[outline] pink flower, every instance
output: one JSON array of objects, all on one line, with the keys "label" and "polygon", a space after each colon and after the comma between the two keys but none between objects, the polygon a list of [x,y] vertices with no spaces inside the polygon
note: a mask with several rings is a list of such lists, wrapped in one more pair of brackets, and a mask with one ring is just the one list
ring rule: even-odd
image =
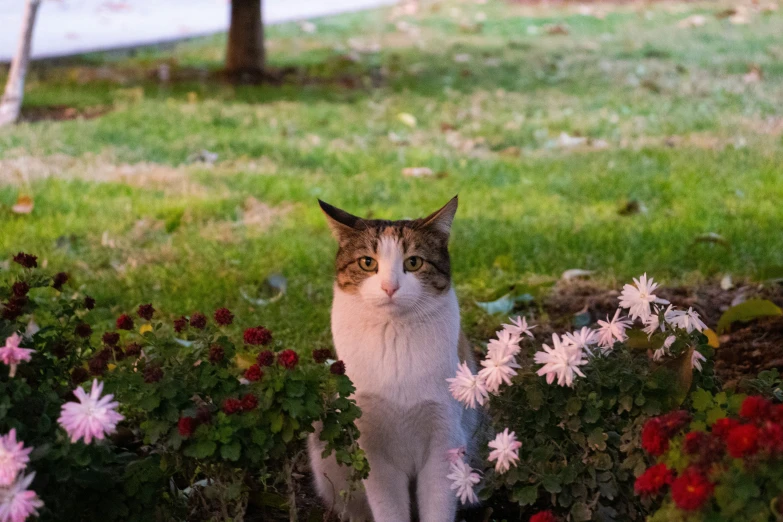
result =
[{"label": "pink flower", "polygon": [[503,432],[499,433],[494,440],[489,442],[489,446],[492,450],[489,455],[488,460],[491,462],[496,461],[495,471],[499,473],[504,473],[510,469],[511,465],[517,466],[515,462],[519,460],[518,451],[522,444],[516,438],[515,432],[509,432],[507,427]]},{"label": "pink flower", "polygon": [[598,345],[603,349],[604,353],[611,351],[614,345],[615,341],[622,342],[626,340],[627,336],[625,330],[631,326],[631,321],[627,318],[620,318],[620,309],[617,309],[613,317],[610,321],[607,315],[607,321],[599,320],[598,322],[599,326],[598,331]]},{"label": "pink flower", "polygon": [[459,446],[461,447],[454,448],[447,450],[446,454],[446,458],[448,462],[453,463],[463,459],[462,458],[466,453],[466,446]]},{"label": "pink flower", "polygon": [[28,456],[33,448],[24,448],[23,442],[17,442],[15,429],[11,429],[9,433],[4,436],[0,437],[0,487],[10,486],[14,481],[20,471],[24,470],[29,460]]},{"label": "pink flower", "polygon": [[106,435],[114,432],[118,422],[125,418],[115,411],[119,403],[112,400],[114,395],[110,394],[100,398],[104,386],[94,378],[91,391],[88,396],[80,386],[75,389],[74,393],[80,402],[68,402],[62,406],[61,415],[58,420],[59,424],[66,430],[73,444],[83,437],[85,444],[90,444],[93,438],[100,440]]},{"label": "pink flower", "polygon": [[4,347],[0,347],[0,360],[5,364],[10,366],[9,377],[14,377],[18,363],[30,360],[32,354],[36,350],[21,348],[18,346],[22,339],[16,332],[6,339]]},{"label": "pink flower", "polygon": [[35,477],[35,472],[20,478],[8,488],[0,493],[0,522],[23,522],[31,515],[38,515],[37,509],[43,507],[43,502],[39,499],[34,491],[27,489],[30,485]]}]

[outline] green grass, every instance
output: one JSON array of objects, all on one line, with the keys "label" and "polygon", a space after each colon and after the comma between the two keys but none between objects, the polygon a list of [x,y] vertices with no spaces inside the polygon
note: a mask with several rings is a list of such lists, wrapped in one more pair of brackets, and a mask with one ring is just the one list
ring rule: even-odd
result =
[{"label": "green grass", "polygon": [[[99,105],[113,110],[97,119],[28,123],[0,130],[0,256],[5,259],[18,249],[37,253],[99,299],[103,320],[148,300],[170,315],[230,306],[243,324],[262,322],[299,349],[330,341],[328,322],[334,245],[314,200],[318,197],[358,214],[392,218],[422,216],[459,194],[460,208],[453,235],[454,278],[468,318],[478,317],[471,301],[499,296],[510,283],[558,275],[569,268],[592,269],[609,282],[646,272],[668,281],[691,281],[727,272],[757,277],[783,263],[783,140],[783,43],[783,13],[754,14],[746,26],[713,17],[725,5],[661,3],[646,9],[606,5],[604,19],[579,15],[575,9],[535,8],[493,1],[425,4],[418,14],[397,18],[388,9],[317,20],[318,33],[307,35],[295,24],[270,27],[268,49],[273,67],[296,67],[295,76],[281,86],[230,86],[210,76],[220,68],[226,38],[216,36],[140,52],[97,54],[32,67],[25,103],[26,111],[67,104],[82,111]],[[242,297],[240,289],[251,293],[272,273],[283,273],[290,283],[284,299],[260,308]],[[242,220],[249,196],[269,207],[272,216],[255,225]],[[36,210],[30,215],[13,215],[8,210],[20,193],[34,196]],[[561,131],[606,145],[565,148],[556,145]],[[359,52],[357,61],[346,60],[353,40],[381,43],[379,52]],[[402,177],[403,167],[427,166],[440,175],[422,179]],[[202,148],[220,155],[215,166],[187,162]],[[678,21],[694,13],[706,15],[706,26],[678,29]],[[175,81],[164,85],[153,78],[160,63],[171,64]],[[762,68],[762,82],[747,84],[742,78],[753,63]],[[618,212],[628,201],[639,201],[642,211],[625,217]],[[547,35],[546,25],[568,24],[569,35]],[[401,20],[418,28],[418,36],[405,35],[394,25]],[[727,244],[695,241],[706,233],[721,234]],[[400,120],[399,113],[416,115],[413,129]],[[479,32],[474,26],[479,12],[487,17]],[[454,56],[466,54],[469,62],[456,62]]]}]

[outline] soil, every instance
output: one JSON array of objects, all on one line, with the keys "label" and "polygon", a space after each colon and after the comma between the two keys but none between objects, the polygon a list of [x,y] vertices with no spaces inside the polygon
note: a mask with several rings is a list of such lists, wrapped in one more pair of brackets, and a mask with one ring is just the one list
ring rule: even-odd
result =
[{"label": "soil", "polygon": [[73,120],[78,118],[87,119],[91,119],[99,117],[109,112],[111,108],[103,106],[97,106],[80,109],[64,105],[50,105],[52,106],[30,107],[23,107],[20,118],[23,121],[29,122]]}]

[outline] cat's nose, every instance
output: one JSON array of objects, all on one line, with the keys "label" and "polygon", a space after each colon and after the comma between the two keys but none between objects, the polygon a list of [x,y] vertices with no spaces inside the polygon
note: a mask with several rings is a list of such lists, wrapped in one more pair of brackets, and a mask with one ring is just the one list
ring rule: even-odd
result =
[{"label": "cat's nose", "polygon": [[394,295],[399,288],[399,285],[391,282],[385,282],[385,281],[381,283],[381,287],[390,298]]}]

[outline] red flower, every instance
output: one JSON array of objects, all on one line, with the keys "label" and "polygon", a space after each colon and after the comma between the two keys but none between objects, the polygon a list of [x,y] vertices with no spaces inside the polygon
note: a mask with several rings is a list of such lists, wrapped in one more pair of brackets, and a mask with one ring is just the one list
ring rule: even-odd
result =
[{"label": "red flower", "polygon": [[674,472],[668,468],[665,464],[661,463],[648,468],[645,472],[636,479],[634,486],[635,494],[642,495],[653,495],[657,494],[666,486],[671,485],[674,480],[675,476]]},{"label": "red flower", "polygon": [[187,438],[191,436],[196,426],[195,419],[191,417],[181,417],[178,422],[178,429],[179,433],[183,438]]},{"label": "red flower", "polygon": [[107,368],[107,359],[105,358],[99,353],[91,359],[89,360],[88,365],[90,374],[94,376],[102,376],[105,372]]},{"label": "red flower", "polygon": [[246,344],[253,345],[266,345],[270,343],[272,339],[272,335],[270,331],[262,326],[245,329],[243,337]]},{"label": "red flower", "polygon": [[73,385],[77,385],[82,383],[86,381],[89,376],[89,372],[82,367],[77,367],[72,370],[71,375],[71,381]]},{"label": "red flower", "polygon": [[118,344],[120,337],[119,333],[115,332],[107,332],[103,334],[102,339],[103,343],[108,346],[114,346]]},{"label": "red flower", "polygon": [[199,312],[196,312],[191,315],[190,320],[190,326],[198,329],[202,329],[206,328],[207,320],[206,316]]},{"label": "red flower", "polygon": [[740,416],[752,420],[759,420],[767,416],[771,410],[771,403],[762,397],[758,396],[749,396],[744,399],[739,412]]},{"label": "red flower", "polygon": [[672,497],[676,505],[681,509],[688,511],[696,510],[702,507],[710,497],[713,491],[714,485],[708,481],[707,477],[697,470],[692,468],[688,468],[677,478],[672,482]]},{"label": "red flower", "polygon": [[21,265],[26,268],[34,268],[38,266],[37,261],[37,257],[32,255],[27,254],[20,252],[13,257],[13,261]]},{"label": "red flower", "polygon": [[759,446],[765,451],[771,454],[783,454],[783,425],[767,422],[761,429],[759,433],[758,440]]},{"label": "red flower", "polygon": [[783,423],[783,404],[777,404],[772,407],[770,413],[770,419],[775,422]]},{"label": "red flower", "polygon": [[54,355],[59,359],[63,359],[67,356],[68,348],[69,348],[67,344],[59,342],[53,346],[51,350]]},{"label": "red flower", "polygon": [[673,436],[691,421],[691,417],[688,412],[681,410],[676,410],[659,417],[658,418],[664,431],[669,438]]},{"label": "red flower", "polygon": [[707,434],[703,432],[696,431],[694,432],[687,433],[683,442],[683,450],[685,454],[692,455],[699,454],[706,442]]},{"label": "red flower", "polygon": [[249,381],[254,382],[260,380],[263,376],[263,372],[258,364],[254,364],[247,369],[244,374],[244,378]]},{"label": "red flower", "polygon": [[747,455],[751,455],[756,453],[758,449],[758,444],[757,446],[759,431],[755,425],[750,424],[736,426],[729,431],[726,440],[728,452],[733,458],[741,458]]},{"label": "red flower", "polygon": [[143,376],[145,383],[155,383],[160,381],[163,376],[163,372],[161,368],[157,366],[146,366],[143,372]]},{"label": "red flower", "polygon": [[213,344],[210,348],[208,357],[210,362],[213,364],[216,364],[223,360],[225,354],[223,347],[217,344]]},{"label": "red flower", "polygon": [[134,328],[134,324],[133,320],[130,316],[126,314],[122,314],[116,321],[116,327],[121,330],[131,330]]},{"label": "red flower", "polygon": [[143,304],[138,307],[137,311],[137,315],[142,318],[149,321],[154,316],[155,310],[151,304]]},{"label": "red flower", "polygon": [[726,418],[722,418],[715,421],[711,428],[713,435],[717,436],[725,440],[729,432],[735,427],[739,425],[739,421],[735,419]]},{"label": "red flower", "polygon": [[52,287],[59,291],[61,290],[63,285],[67,282],[69,278],[68,274],[64,272],[60,272],[55,275],[53,279]]},{"label": "red flower", "polygon": [[125,355],[128,357],[134,357],[140,355],[141,351],[141,347],[139,344],[135,343],[129,343],[125,348]]},{"label": "red flower", "polygon": [[92,329],[89,324],[83,323],[79,323],[75,328],[74,333],[78,336],[84,338],[89,338],[92,334]]},{"label": "red flower", "polygon": [[30,288],[27,283],[23,281],[15,282],[12,287],[12,291],[14,295],[20,297],[25,296],[29,292]]},{"label": "red flower", "polygon": [[315,362],[320,364],[324,363],[328,359],[332,357],[332,353],[330,349],[326,348],[318,349],[313,351],[312,355]]},{"label": "red flower", "polygon": [[344,375],[345,373],[345,365],[343,361],[339,360],[335,362],[330,366],[330,372],[335,375]]},{"label": "red flower", "polygon": [[175,332],[180,333],[188,326],[188,319],[183,316],[179,317],[181,318],[175,319],[173,323]]},{"label": "red flower", "polygon": [[242,397],[241,402],[241,406],[244,411],[250,411],[256,408],[258,404],[258,400],[256,396],[251,393],[248,393]]},{"label": "red flower", "polygon": [[264,367],[271,366],[274,361],[274,354],[271,350],[266,350],[259,353],[257,357],[257,362],[259,366]]},{"label": "red flower", "polygon": [[658,417],[649,420],[644,424],[642,432],[642,446],[645,451],[654,456],[660,456],[669,448],[669,439],[664,432]]},{"label": "red flower", "polygon": [[528,520],[531,522],[556,522],[556,517],[551,511],[547,510],[546,511],[542,511],[535,514]]},{"label": "red flower", "polygon": [[282,366],[287,369],[293,369],[297,365],[298,361],[298,356],[296,352],[290,349],[286,349],[278,354],[278,363]]},{"label": "red flower", "polygon": [[227,415],[233,414],[242,410],[242,403],[239,399],[233,398],[229,398],[224,401],[223,406],[223,410]]},{"label": "red flower", "polygon": [[232,324],[234,316],[227,308],[220,308],[215,311],[214,316],[215,320],[219,326],[226,326]]},{"label": "red flower", "polygon": [[95,299],[90,296],[85,296],[84,301],[84,305],[85,309],[90,310],[91,310],[95,307],[96,301],[95,303]]}]

